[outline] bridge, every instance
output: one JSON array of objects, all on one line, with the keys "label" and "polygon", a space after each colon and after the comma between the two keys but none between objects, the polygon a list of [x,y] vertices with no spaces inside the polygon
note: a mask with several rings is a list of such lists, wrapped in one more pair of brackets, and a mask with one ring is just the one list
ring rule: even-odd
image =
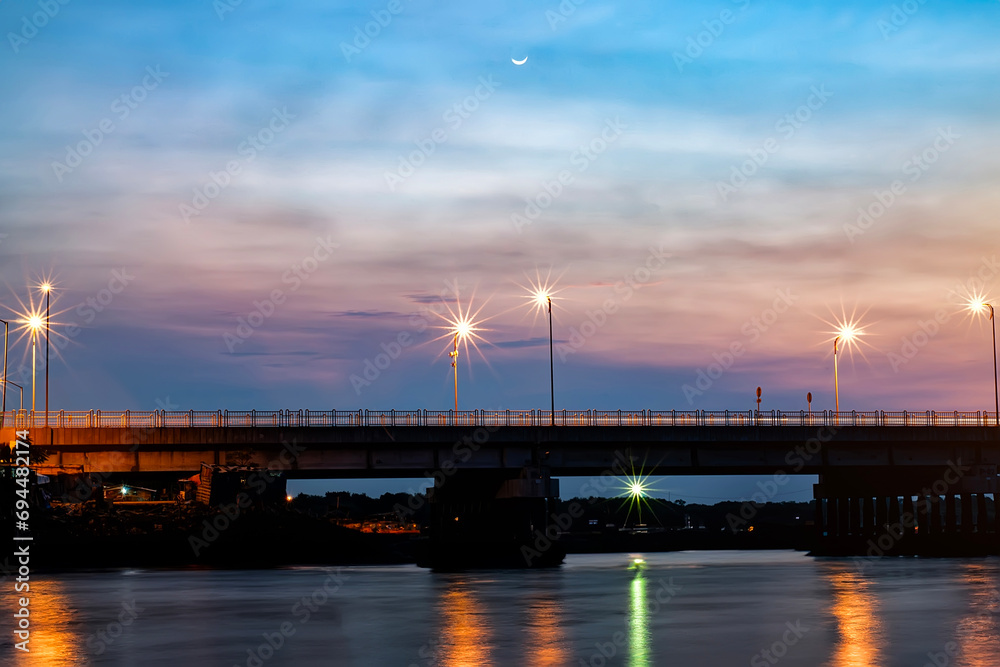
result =
[{"label": "bridge", "polygon": [[444,517],[477,516],[480,524],[521,515],[526,526],[546,526],[545,500],[558,496],[557,476],[615,477],[633,473],[667,475],[820,475],[814,490],[817,533],[839,543],[878,536],[879,531],[917,516],[903,531],[927,536],[976,535],[995,546],[1000,532],[1000,513],[995,510],[1000,444],[996,413],[959,411],[868,411],[864,412],[591,410],[579,411],[513,410],[433,411],[425,410],[351,411],[350,410],[53,412],[47,416],[19,411],[5,414],[0,439],[9,443],[17,430],[29,430],[34,445],[43,447],[51,457],[41,469],[50,474],[148,475],[197,472],[203,463],[253,465],[280,471],[289,478],[434,477],[433,507],[438,534],[464,540]]}]

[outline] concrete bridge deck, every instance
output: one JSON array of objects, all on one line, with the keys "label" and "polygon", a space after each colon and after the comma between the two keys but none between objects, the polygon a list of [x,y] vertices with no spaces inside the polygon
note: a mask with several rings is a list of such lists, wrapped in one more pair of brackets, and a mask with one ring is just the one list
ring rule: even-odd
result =
[{"label": "concrete bridge deck", "polygon": [[[1000,428],[985,425],[984,413],[742,413],[605,412],[576,413],[564,426],[539,425],[551,419],[549,412],[395,413],[307,413],[282,411],[256,414],[238,413],[234,420],[225,413],[115,413],[119,425],[107,425],[107,414],[95,413],[90,427],[81,419],[71,426],[28,429],[34,443],[52,454],[45,467],[48,471],[126,473],[196,472],[203,463],[252,463],[285,471],[289,477],[426,477],[438,470],[514,470],[543,464],[554,476],[599,475],[624,459],[638,470],[670,475],[743,474],[819,474],[856,469],[939,469],[951,462],[984,467],[982,474],[994,478],[1000,461]],[[528,415],[534,425],[506,425],[511,416]],[[15,428],[0,428],[0,438],[9,443],[15,436]],[[440,415],[450,417],[448,425],[435,425]],[[341,424],[345,414],[362,423]],[[337,425],[317,423],[321,414]],[[222,425],[204,425],[209,418]],[[871,420],[882,425],[859,425]],[[182,419],[193,425],[176,425]]]}]

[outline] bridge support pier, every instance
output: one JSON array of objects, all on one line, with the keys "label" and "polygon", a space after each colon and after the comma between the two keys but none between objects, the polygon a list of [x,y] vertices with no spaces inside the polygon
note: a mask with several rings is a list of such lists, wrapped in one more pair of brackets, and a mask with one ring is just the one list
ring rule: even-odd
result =
[{"label": "bridge support pier", "polygon": [[[965,555],[1000,554],[1000,512],[996,511],[997,475],[995,466],[975,466],[964,476],[946,476],[938,469],[895,470],[891,480],[877,470],[847,469],[821,475],[814,491],[816,506],[816,554],[851,556],[922,555],[960,556]],[[989,522],[987,494],[994,499],[994,520]]]},{"label": "bridge support pier", "polygon": [[555,524],[552,507],[554,500],[558,499],[558,481],[552,480],[546,469],[524,468],[519,473],[501,470],[458,470],[430,491],[430,520],[426,548],[417,564],[442,570],[455,570],[480,567],[542,567],[559,565],[565,557],[565,552],[558,540],[560,527]]}]

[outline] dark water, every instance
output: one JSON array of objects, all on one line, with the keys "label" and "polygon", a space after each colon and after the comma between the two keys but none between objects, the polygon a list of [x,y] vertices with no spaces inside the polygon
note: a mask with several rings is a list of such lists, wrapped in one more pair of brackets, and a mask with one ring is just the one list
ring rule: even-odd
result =
[{"label": "dark water", "polygon": [[260,571],[108,571],[33,577],[31,656],[15,655],[10,644],[11,581],[3,582],[0,662],[16,665],[269,665],[419,665],[634,665],[829,665],[838,667],[952,665],[995,667],[1000,664],[1000,560],[823,560],[792,552],[685,552],[645,555],[645,569],[629,569],[634,555],[576,555],[558,570],[440,574],[412,567],[303,568]]}]

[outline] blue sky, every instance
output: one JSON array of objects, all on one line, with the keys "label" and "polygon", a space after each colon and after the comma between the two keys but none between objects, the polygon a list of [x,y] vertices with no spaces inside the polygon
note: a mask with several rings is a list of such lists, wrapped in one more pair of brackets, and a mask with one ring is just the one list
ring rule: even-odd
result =
[{"label": "blue sky", "polygon": [[[521,287],[538,274],[558,276],[555,330],[557,408],[749,409],[756,386],[764,387],[764,408],[803,409],[807,390],[819,409],[833,407],[831,325],[841,313],[863,315],[864,343],[841,368],[841,402],[847,409],[976,410],[992,406],[988,325],[959,311],[966,292],[997,293],[996,243],[1000,133],[997,128],[1000,5],[995,2],[887,2],[519,3],[488,7],[420,1],[345,3],[244,2],[68,3],[48,18],[36,2],[0,4],[0,234],[2,305],[19,312],[40,278],[55,278],[59,352],[51,367],[51,401],[61,409],[153,409],[166,400],[185,408],[447,408],[452,389],[445,343],[426,309],[444,299],[480,307],[488,346],[460,358],[460,401],[465,408],[532,408],[548,403],[545,321],[527,313]],[[351,380],[403,333],[414,341],[368,386]],[[707,390],[684,391],[735,345],[742,351]],[[29,350],[23,339],[13,345],[11,375],[25,378]],[[604,323],[576,346],[572,336],[597,318]],[[712,484],[681,480],[692,495]],[[263,320],[241,337],[240,321]],[[859,209],[876,214],[859,225]]]}]

